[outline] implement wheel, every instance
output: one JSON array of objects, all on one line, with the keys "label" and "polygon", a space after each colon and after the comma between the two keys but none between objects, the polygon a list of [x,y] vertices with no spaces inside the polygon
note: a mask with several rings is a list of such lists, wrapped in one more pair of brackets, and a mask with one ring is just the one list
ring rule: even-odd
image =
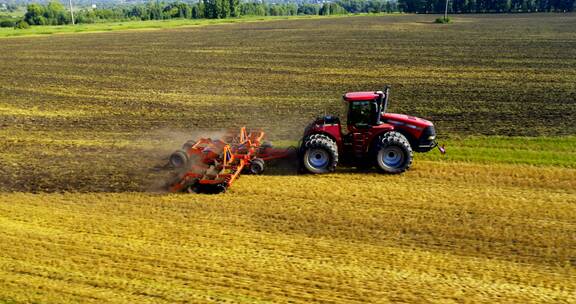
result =
[{"label": "implement wheel", "polygon": [[249,173],[252,174],[258,175],[263,173],[265,168],[265,163],[263,159],[259,158],[255,158],[251,160],[249,167]]},{"label": "implement wheel", "polygon": [[185,166],[189,159],[189,157],[186,151],[182,150],[178,150],[173,153],[172,154],[169,159],[169,163],[172,167],[177,168],[181,168]]},{"label": "implement wheel", "polygon": [[196,144],[196,141],[192,140],[188,140],[187,142],[183,144],[182,148],[183,150],[187,150],[189,149]]},{"label": "implement wheel", "polygon": [[183,188],[183,192],[190,193],[198,193],[198,190],[197,179],[195,179],[188,182],[187,183]]},{"label": "implement wheel", "polygon": [[380,138],[376,152],[376,163],[381,172],[391,174],[399,174],[409,169],[412,163],[413,157],[413,152],[409,143],[405,136],[400,133],[393,131],[386,133]]},{"label": "implement wheel", "polygon": [[301,161],[305,170],[308,172],[315,174],[319,174],[333,172],[337,166],[338,158],[338,151],[336,143],[331,138],[326,135],[320,134],[314,134],[310,136],[303,142],[301,154]]}]

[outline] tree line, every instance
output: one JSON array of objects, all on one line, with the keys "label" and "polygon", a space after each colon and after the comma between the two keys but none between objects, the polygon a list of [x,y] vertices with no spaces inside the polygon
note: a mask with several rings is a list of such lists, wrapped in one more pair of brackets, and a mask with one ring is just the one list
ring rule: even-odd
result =
[{"label": "tree line", "polygon": [[[347,14],[346,10],[337,3],[311,4],[301,4],[291,3],[273,4],[257,2],[240,2],[240,0],[202,0],[195,3],[177,1],[173,2],[160,2],[152,1],[145,4],[140,4],[107,8],[85,8],[74,11],[75,23],[94,23],[110,21],[147,20],[188,19],[220,19],[244,16],[283,16],[306,15],[324,15]],[[67,8],[58,1],[51,1],[45,5],[35,3],[27,5],[27,12],[21,21],[29,25],[60,25],[72,23],[71,16]]]},{"label": "tree line", "polygon": [[[244,2],[240,0],[201,0],[197,2],[165,2],[153,1],[143,4],[126,5],[107,8],[84,8],[74,11],[76,23],[94,23],[112,21],[143,20],[160,20],[180,18],[189,19],[216,19],[233,18],[243,16],[282,16],[305,15],[338,15],[342,14],[394,12],[421,13],[439,13],[444,12],[445,0],[338,0],[333,2],[319,3],[284,3]],[[449,13],[481,13],[575,11],[576,0],[449,0]],[[71,16],[67,8],[60,1],[53,0],[44,5],[36,3],[29,4],[23,19],[19,20],[0,20],[0,26],[14,26],[24,28],[30,25],[60,25],[72,23]]]},{"label": "tree line", "polygon": [[[449,0],[448,13],[502,13],[525,12],[573,12],[576,8],[576,0]],[[409,13],[444,13],[446,3],[445,0],[399,0],[399,6],[401,11]]]}]

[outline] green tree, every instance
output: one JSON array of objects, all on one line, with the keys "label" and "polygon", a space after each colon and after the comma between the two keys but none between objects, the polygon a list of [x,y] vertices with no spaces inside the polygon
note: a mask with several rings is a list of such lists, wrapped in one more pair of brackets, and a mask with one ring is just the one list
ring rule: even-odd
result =
[{"label": "green tree", "polygon": [[200,2],[192,6],[192,17],[193,19],[197,19],[204,18],[205,8],[203,7],[205,7],[203,2]]},{"label": "green tree", "polygon": [[35,25],[39,25],[40,23],[40,18],[44,16],[45,11],[43,6],[39,4],[34,3],[27,5],[27,11],[24,16],[24,20],[29,24]]},{"label": "green tree", "polygon": [[230,16],[233,17],[240,17],[241,14],[240,9],[240,1],[238,0],[229,0],[229,4]]},{"label": "green tree", "polygon": [[68,14],[68,13],[63,5],[63,4],[58,1],[50,1],[46,7],[45,12],[45,17],[49,20],[50,24],[57,25],[67,24],[69,19]]},{"label": "green tree", "polygon": [[204,6],[204,14],[205,18],[214,19],[218,18],[218,12],[217,1],[219,0],[203,0]]},{"label": "green tree", "polygon": [[511,0],[495,0],[494,3],[494,7],[495,11],[500,12],[506,12],[510,11],[511,5]]},{"label": "green tree", "polygon": [[224,19],[230,16],[230,9],[229,0],[216,0],[217,8],[217,18]]},{"label": "green tree", "polygon": [[24,20],[21,20],[17,22],[15,26],[16,29],[27,29],[31,26]]},{"label": "green tree", "polygon": [[319,15],[320,10],[320,6],[316,4],[302,4],[300,7],[299,5],[298,14],[309,15]]},{"label": "green tree", "polygon": [[324,3],[320,9],[319,14],[320,15],[330,15],[330,7],[329,3]]},{"label": "green tree", "polygon": [[17,22],[18,21],[16,21],[9,19],[4,19],[0,20],[0,27],[15,27]]}]

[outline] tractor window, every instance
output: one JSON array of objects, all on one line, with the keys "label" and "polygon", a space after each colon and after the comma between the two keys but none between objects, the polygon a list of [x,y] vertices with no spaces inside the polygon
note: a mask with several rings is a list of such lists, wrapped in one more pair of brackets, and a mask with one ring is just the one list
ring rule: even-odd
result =
[{"label": "tractor window", "polygon": [[372,125],[373,115],[376,111],[376,103],[372,101],[359,101],[350,103],[350,107],[348,119],[348,125],[365,126]]}]

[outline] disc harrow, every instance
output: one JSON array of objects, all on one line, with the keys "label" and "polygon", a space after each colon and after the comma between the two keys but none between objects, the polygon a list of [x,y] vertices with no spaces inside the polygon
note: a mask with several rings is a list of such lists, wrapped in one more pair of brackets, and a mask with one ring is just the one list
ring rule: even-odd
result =
[{"label": "disc harrow", "polygon": [[242,173],[255,174],[264,173],[266,161],[283,158],[289,155],[290,149],[275,149],[269,143],[264,141],[265,133],[261,131],[249,131],[243,126],[239,132],[229,132],[219,139],[201,138],[196,141],[191,140],[185,143],[181,149],[176,151],[170,156],[169,165],[176,170],[167,184],[169,192],[209,193],[213,194],[225,192]]}]

